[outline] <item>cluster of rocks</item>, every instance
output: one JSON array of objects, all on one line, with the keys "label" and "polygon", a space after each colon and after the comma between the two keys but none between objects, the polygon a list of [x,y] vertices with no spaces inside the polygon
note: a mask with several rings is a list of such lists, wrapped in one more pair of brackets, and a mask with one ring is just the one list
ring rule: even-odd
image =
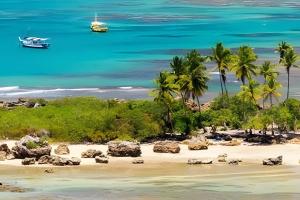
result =
[{"label": "cluster of rocks", "polygon": [[37,160],[34,158],[26,158],[22,160],[22,165],[32,165],[36,163],[36,162],[39,164],[51,164],[55,166],[61,166],[72,165],[72,166],[76,165],[80,165],[81,161],[81,159],[76,157],[68,158],[66,158],[58,156],[54,156],[44,155]]},{"label": "cluster of rocks", "polygon": [[16,101],[0,101],[0,107],[2,108],[11,109],[17,107],[23,106],[29,108],[36,108],[47,105],[42,101],[38,102],[34,100],[28,99],[20,98]]},{"label": "cluster of rocks", "polygon": [[278,165],[282,165],[282,161],[283,157],[281,156],[279,156],[275,158],[268,158],[264,160],[263,161],[263,165],[271,166]]},{"label": "cluster of rocks", "polygon": [[268,135],[252,134],[248,134],[245,139],[246,142],[252,143],[269,144],[282,144],[287,143],[287,137],[283,135]]}]

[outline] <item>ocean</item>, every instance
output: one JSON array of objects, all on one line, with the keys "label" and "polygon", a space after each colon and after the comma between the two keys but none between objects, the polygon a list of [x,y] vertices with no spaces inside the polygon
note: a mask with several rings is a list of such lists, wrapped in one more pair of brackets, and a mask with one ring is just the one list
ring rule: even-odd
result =
[{"label": "ocean", "polygon": [[1,183],[26,188],[26,193],[17,193],[1,192],[1,199],[10,200],[29,200],[33,199],[50,200],[58,199],[63,200],[92,200],[96,199],[101,200],[117,200],[121,199],[128,200],[162,200],[185,199],[196,200],[200,199],[213,200],[230,200],[234,199],[245,200],[298,200],[300,196],[299,190],[300,178],[299,166],[291,167],[282,166],[276,167],[269,167],[243,164],[242,166],[217,165],[211,166],[188,166],[185,164],[163,163],[163,165],[154,164],[136,165],[120,163],[120,165],[116,164],[101,165],[97,166],[63,167],[54,168],[54,174],[44,174],[45,168],[27,167],[1,167]]},{"label": "ocean", "polygon": [[[300,2],[288,0],[253,0],[249,1],[235,0],[205,0],[201,1],[193,0],[116,0],[112,1],[104,0],[74,0],[70,1],[52,0],[0,0],[0,56],[1,60],[0,85],[0,98],[35,97],[43,97],[52,98],[66,96],[97,96],[105,98],[147,98],[150,90],[154,87],[153,78],[162,70],[167,69],[171,58],[176,55],[182,56],[192,49],[198,49],[204,55],[208,55],[212,47],[218,42],[223,42],[226,47],[236,48],[244,44],[252,46],[259,55],[262,61],[267,58],[276,62],[278,56],[273,50],[282,39],[291,43],[299,48],[300,34]],[[51,47],[46,50],[22,48],[17,40],[19,36],[33,36],[50,38]],[[101,20],[109,25],[109,33],[91,33],[89,26],[96,12]],[[208,97],[216,96],[219,91],[218,74],[214,72],[215,65],[209,64],[210,77]],[[238,90],[239,84],[233,75],[229,75],[229,88],[233,91]],[[293,96],[297,96],[297,89],[294,85],[291,90]],[[295,80],[300,80],[297,74]]]}]

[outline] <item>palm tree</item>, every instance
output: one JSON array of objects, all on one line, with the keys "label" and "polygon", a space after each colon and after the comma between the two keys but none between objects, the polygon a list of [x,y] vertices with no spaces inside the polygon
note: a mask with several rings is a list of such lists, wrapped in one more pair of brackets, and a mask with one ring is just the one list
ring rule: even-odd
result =
[{"label": "palm tree", "polygon": [[176,56],[172,59],[172,60],[170,64],[170,68],[172,69],[172,73],[177,76],[177,78],[178,80],[180,76],[186,73],[186,67],[185,67],[183,58]]},{"label": "palm tree", "polygon": [[201,54],[194,50],[187,54],[185,64],[187,68],[187,73],[181,76],[179,83],[180,86],[182,91],[184,91],[184,95],[186,99],[189,99],[191,96],[194,101],[196,99],[200,112],[200,107],[199,96],[202,96],[204,93],[208,88],[207,83],[209,79],[206,70],[206,68],[203,63],[207,60],[207,57],[201,56]]},{"label": "palm tree", "polygon": [[253,78],[252,77],[254,74],[254,77],[257,73],[256,72],[257,66],[253,63],[257,60],[257,56],[253,50],[253,49],[248,46],[241,46],[239,49],[237,54],[238,60],[233,66],[231,69],[234,73],[235,72],[237,78],[242,81],[242,83],[244,86],[246,82],[246,78],[248,81]]},{"label": "palm tree", "polygon": [[223,44],[221,43],[217,43],[215,48],[212,49],[212,54],[209,58],[215,62],[216,62],[219,73],[220,83],[222,95],[224,95],[224,90],[227,95],[228,93],[226,85],[226,72],[228,69],[228,64],[229,58],[231,55],[231,51],[228,49],[224,48]]},{"label": "palm tree", "polygon": [[171,114],[171,103],[173,102],[174,96],[173,96],[178,88],[178,87],[174,82],[174,81],[176,77],[168,72],[164,71],[165,72],[161,72],[155,81],[155,82],[158,88],[153,91],[154,101],[161,103],[166,106],[167,110],[167,121],[169,124],[171,128],[172,131],[173,129]]},{"label": "palm tree", "polygon": [[284,59],[284,56],[288,49],[292,49],[292,46],[287,43],[288,42],[282,41],[283,42],[279,43],[277,49],[276,47],[276,51],[278,51],[280,55],[279,65],[280,64],[282,64]]},{"label": "palm tree", "polygon": [[273,105],[273,96],[278,102],[278,98],[282,95],[277,91],[283,86],[277,81],[277,75],[271,75],[273,76],[268,76],[265,83],[262,87],[262,95],[264,100],[267,100],[269,97],[271,108]]},{"label": "palm tree", "polygon": [[291,67],[297,67],[299,66],[295,65],[296,62],[298,57],[296,53],[293,48],[289,48],[284,54],[284,56],[282,62],[286,68],[287,73],[288,77],[287,95],[287,97],[286,99],[290,98],[289,97],[290,81],[290,71]]},{"label": "palm tree", "polygon": [[243,85],[241,86],[241,90],[238,95],[244,102],[251,102],[256,105],[257,105],[257,101],[261,98],[259,85],[260,84],[255,81],[256,80],[250,79],[248,85]]},{"label": "palm tree", "polygon": [[260,67],[259,72],[259,74],[263,76],[264,78],[264,83],[266,83],[267,79],[266,81],[267,77],[268,77],[272,76],[277,75],[280,73],[276,71],[275,70],[275,65],[273,64],[269,61],[265,61]]}]

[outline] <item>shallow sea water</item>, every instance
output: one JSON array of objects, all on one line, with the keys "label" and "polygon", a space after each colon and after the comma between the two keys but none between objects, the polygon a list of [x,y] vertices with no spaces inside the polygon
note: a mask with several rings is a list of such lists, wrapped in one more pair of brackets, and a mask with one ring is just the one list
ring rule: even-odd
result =
[{"label": "shallow sea water", "polygon": [[300,192],[298,188],[300,181],[300,167],[265,167],[254,165],[232,166],[225,165],[207,166],[188,166],[184,164],[176,164],[164,163],[161,165],[151,164],[147,164],[139,166],[134,165],[106,166],[67,168],[55,168],[55,174],[43,174],[44,169],[34,168],[9,168],[0,166],[1,178],[2,183],[9,183],[30,189],[25,193],[0,193],[0,198],[9,200],[22,199],[61,199],[70,200],[81,199],[85,200],[100,199],[132,199],[147,200],[170,199],[205,199],[209,200],[218,199],[239,199],[252,200],[274,199],[295,200],[300,198]]},{"label": "shallow sea water", "polygon": [[[143,88],[153,88],[153,77],[161,70],[167,68],[170,58],[176,55],[182,55],[191,49],[200,49],[203,54],[208,54],[211,48],[216,42],[221,41],[228,47],[235,48],[242,44],[252,45],[262,58],[267,57],[276,60],[277,56],[274,52],[274,48],[280,41],[286,40],[298,48],[300,39],[300,5],[299,1],[283,0],[268,1],[254,0],[250,1],[236,0],[214,0],[210,1],[182,0],[171,1],[167,0],[116,0],[112,1],[102,0],[75,0],[71,1],[49,0],[38,1],[34,0],[1,0],[0,5],[0,56],[1,60],[0,69],[0,98],[12,98],[21,96],[58,97],[63,96],[90,95],[104,97],[111,97],[121,93],[126,98],[143,98],[149,93]],[[19,46],[17,37],[29,35],[51,38],[51,48],[47,50],[27,49]],[[90,33],[89,26],[96,11],[102,20],[109,24],[110,31],[105,34]],[[211,73],[211,80],[209,84],[209,95],[219,92],[218,75]],[[234,91],[240,88],[233,75],[228,78],[230,91]],[[297,97],[297,91],[292,89],[291,94]],[[209,66],[209,70],[213,72],[214,66]],[[300,79],[297,74],[297,81]]]}]

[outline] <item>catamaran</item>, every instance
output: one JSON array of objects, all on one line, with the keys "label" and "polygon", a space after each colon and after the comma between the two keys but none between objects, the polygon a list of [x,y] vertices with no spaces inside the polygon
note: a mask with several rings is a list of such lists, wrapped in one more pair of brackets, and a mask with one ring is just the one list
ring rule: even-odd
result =
[{"label": "catamaran", "polygon": [[93,32],[107,32],[108,30],[108,28],[105,23],[101,22],[98,21],[97,13],[96,15],[95,13],[95,18],[93,22],[91,22],[91,26],[90,27]]},{"label": "catamaran", "polygon": [[51,45],[45,41],[50,40],[47,38],[29,37],[25,37],[23,38],[19,37],[19,41],[20,41],[23,47],[34,48],[39,48],[46,49]]}]

